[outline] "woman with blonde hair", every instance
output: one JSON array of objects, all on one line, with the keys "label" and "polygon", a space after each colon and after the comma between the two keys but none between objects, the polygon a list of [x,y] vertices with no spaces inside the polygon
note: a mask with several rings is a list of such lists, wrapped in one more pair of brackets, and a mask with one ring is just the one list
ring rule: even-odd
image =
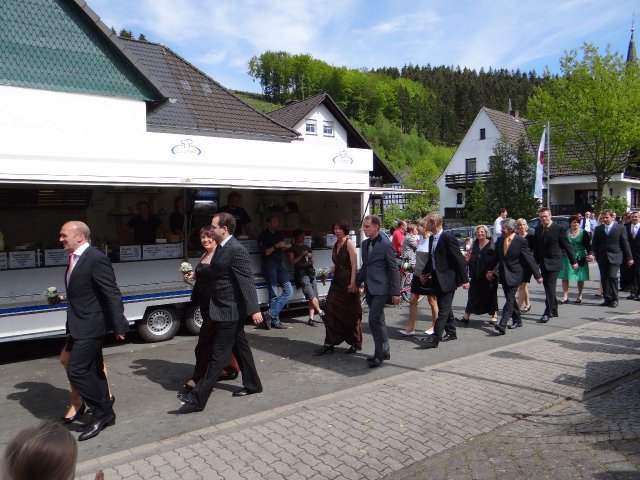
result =
[{"label": "woman with blonde hair", "polygon": [[[518,286],[517,303],[522,313],[523,312],[528,312],[531,308],[531,301],[528,289],[528,284],[532,278],[532,273],[529,269],[525,267],[525,271],[523,277],[523,282]],[[533,252],[534,235],[529,235],[529,229],[527,221],[523,218],[518,218],[516,221],[516,231],[517,235],[526,238],[530,250]]]},{"label": "woman with blonde hair", "polygon": [[[50,421],[44,421],[40,425],[25,428],[16,434],[6,447],[2,461],[2,480],[74,480],[77,457],[77,443],[69,431],[57,424]],[[95,480],[104,480],[103,472],[99,470],[96,474]]]}]

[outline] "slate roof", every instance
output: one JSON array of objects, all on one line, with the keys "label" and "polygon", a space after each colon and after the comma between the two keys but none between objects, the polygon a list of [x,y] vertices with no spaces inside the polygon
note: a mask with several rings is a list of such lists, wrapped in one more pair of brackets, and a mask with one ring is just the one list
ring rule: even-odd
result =
[{"label": "slate roof", "polygon": [[0,84],[19,87],[132,98],[159,103],[167,98],[155,84],[153,79],[140,69],[120,50],[113,32],[104,25],[83,0],[3,0],[0,14]]},{"label": "slate roof", "polygon": [[347,146],[350,148],[362,148],[373,150],[374,164],[372,175],[378,177],[382,177],[384,184],[399,182],[397,177],[391,172],[362,135],[353,125],[348,118],[328,93],[321,93],[306,99],[292,103],[269,113],[267,115],[279,123],[288,127],[293,128],[306,118],[311,111],[321,104],[325,106],[335,118],[347,130]]},{"label": "slate roof", "polygon": [[522,118],[517,119],[513,116],[511,114],[487,108],[488,107],[482,107],[482,109],[489,117],[503,137],[512,145],[517,145],[520,138],[524,136],[525,140],[528,140],[528,135],[525,126],[526,120]]},{"label": "slate roof", "polygon": [[147,125],[151,131],[185,131],[202,135],[235,136],[290,141],[298,137],[298,133],[281,125],[265,115],[251,107],[221,85],[167,47],[160,44],[121,38],[120,42],[124,45],[125,51],[137,58],[142,65],[150,71],[175,102],[167,102],[147,114]]}]

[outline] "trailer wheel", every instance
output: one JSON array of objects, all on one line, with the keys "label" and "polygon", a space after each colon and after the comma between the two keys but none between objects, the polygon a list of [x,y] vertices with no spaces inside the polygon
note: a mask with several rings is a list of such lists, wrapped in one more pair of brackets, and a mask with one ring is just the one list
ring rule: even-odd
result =
[{"label": "trailer wheel", "polygon": [[176,310],[173,307],[161,306],[149,308],[146,312],[142,322],[138,326],[138,330],[141,337],[148,342],[160,342],[173,338],[179,329],[180,323],[178,319]]},{"label": "trailer wheel", "polygon": [[190,333],[194,335],[198,335],[202,326],[203,320],[200,309],[199,305],[190,305],[186,310],[184,316],[184,322],[187,329]]}]

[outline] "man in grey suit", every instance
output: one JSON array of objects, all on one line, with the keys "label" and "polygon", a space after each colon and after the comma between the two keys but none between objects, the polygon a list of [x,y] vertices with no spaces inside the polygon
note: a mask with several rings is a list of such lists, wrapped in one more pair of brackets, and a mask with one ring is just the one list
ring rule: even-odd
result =
[{"label": "man in grey suit", "polygon": [[384,308],[387,298],[391,296],[393,305],[400,303],[400,290],[399,271],[394,250],[388,237],[380,234],[381,220],[377,215],[369,215],[364,218],[363,227],[364,233],[367,238],[362,245],[362,266],[356,277],[357,284],[365,283],[366,300],[369,307],[369,325],[374,341],[375,348],[373,357],[367,357],[369,367],[374,368],[380,366],[384,360],[390,359],[390,355],[387,328],[385,322]]},{"label": "man in grey suit", "polygon": [[190,393],[180,392],[177,397],[186,405],[180,413],[189,413],[203,410],[222,371],[233,352],[237,360],[242,374],[243,388],[234,392],[232,396],[239,397],[262,392],[262,386],[244,330],[245,320],[250,316],[256,325],[263,322],[255,289],[248,251],[233,235],[235,228],[235,218],[230,214],[222,212],[215,215],[212,220],[213,236],[218,245],[211,262],[213,293],[210,305],[210,314],[212,321],[219,323],[213,343],[210,361],[206,374]]}]

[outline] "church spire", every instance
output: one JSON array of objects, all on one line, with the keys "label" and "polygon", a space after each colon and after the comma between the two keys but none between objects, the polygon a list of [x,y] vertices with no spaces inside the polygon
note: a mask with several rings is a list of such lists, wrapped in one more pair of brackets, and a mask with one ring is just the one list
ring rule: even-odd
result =
[{"label": "church spire", "polygon": [[627,56],[627,63],[633,63],[637,62],[636,50],[635,46],[634,35],[634,17],[632,20],[631,35],[629,43],[628,51]]}]

